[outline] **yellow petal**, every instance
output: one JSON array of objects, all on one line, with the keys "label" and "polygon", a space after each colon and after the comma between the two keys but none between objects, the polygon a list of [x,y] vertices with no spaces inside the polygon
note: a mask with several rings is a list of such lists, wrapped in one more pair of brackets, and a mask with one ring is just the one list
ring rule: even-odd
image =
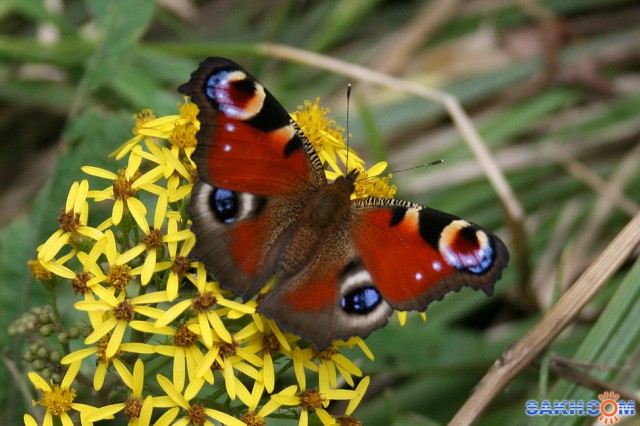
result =
[{"label": "yellow petal", "polygon": [[265,352],[263,360],[263,370],[262,370],[265,389],[266,389],[268,393],[272,393],[274,388],[275,382],[275,376],[273,362],[270,354]]},{"label": "yellow petal", "polygon": [[162,177],[163,173],[164,165],[159,165],[147,172],[141,176],[131,185],[132,189],[139,189],[145,185],[149,184],[156,181]]},{"label": "yellow petal", "polygon": [[51,388],[49,384],[35,372],[30,372],[29,371],[28,376],[30,380],[34,386],[36,388],[43,391],[51,391]]},{"label": "yellow petal", "polygon": [[150,395],[145,398],[140,413],[138,424],[140,426],[150,425],[152,412],[153,408],[153,397]]},{"label": "yellow petal", "polygon": [[355,410],[360,403],[362,399],[365,395],[367,389],[370,382],[370,376],[365,376],[360,382],[357,386],[355,390],[357,397],[353,398],[349,403],[345,411],[345,415],[351,415]]},{"label": "yellow petal", "polygon": [[61,277],[69,279],[75,279],[77,274],[70,269],[63,265],[52,262],[42,262],[43,266],[52,273]]},{"label": "yellow petal", "polygon": [[131,298],[131,302],[135,304],[151,304],[160,303],[168,301],[167,295],[166,291],[155,291],[157,292],[152,292],[137,296],[132,299]]},{"label": "yellow petal", "polygon": [[210,417],[221,422],[223,424],[229,426],[246,426],[245,423],[234,417],[230,415],[220,411],[209,408],[205,408],[205,413]]},{"label": "yellow petal", "polygon": [[69,354],[64,357],[60,360],[60,364],[66,365],[85,358],[92,355],[98,351],[98,347],[90,347],[86,348],[80,349]]},{"label": "yellow petal", "polygon": [[162,375],[158,374],[156,377],[158,382],[167,395],[178,405],[187,411],[190,407],[189,404],[181,393],[179,389],[175,387],[173,383],[168,379]]},{"label": "yellow petal", "polygon": [[[103,323],[97,328],[88,336],[85,338],[84,343],[87,344],[92,344],[98,341],[108,333],[117,325],[118,319],[112,316]],[[85,302],[78,302],[81,303],[87,303]]]},{"label": "yellow petal", "polygon": [[96,167],[90,166],[84,166],[80,169],[85,173],[94,176],[110,180],[114,180],[118,177],[116,174],[110,171]]},{"label": "yellow petal", "polygon": [[69,388],[74,380],[81,366],[81,361],[76,361],[71,363],[60,384],[61,388]]},{"label": "yellow petal", "polygon": [[127,326],[127,322],[124,320],[119,320],[116,325],[109,339],[109,342],[106,351],[106,357],[110,358],[114,357],[117,352],[120,345],[124,336]]},{"label": "yellow petal", "polygon": [[[94,286],[92,289],[93,293],[103,302],[114,308],[118,306],[120,302],[110,291],[101,286]],[[78,302],[78,304],[83,303],[87,303],[85,302]]]},{"label": "yellow petal", "polygon": [[177,416],[180,411],[180,408],[176,407],[174,407],[163,414],[154,424],[154,426],[169,426]]},{"label": "yellow petal", "polygon": [[198,367],[196,371],[196,377],[203,377],[208,370],[209,372],[211,366],[216,359],[219,352],[219,346],[214,346],[205,354],[203,358],[200,362]]},{"label": "yellow petal", "polygon": [[144,244],[140,244],[130,249],[116,258],[115,265],[123,265],[128,263],[144,252],[146,248]]},{"label": "yellow petal", "polygon": [[105,235],[101,231],[95,228],[87,226],[80,226],[77,230],[78,233],[92,239],[96,241],[99,241]]},{"label": "yellow petal", "polygon": [[141,283],[143,286],[149,283],[153,274],[155,266],[157,255],[157,249],[152,249],[148,251],[148,252],[144,262],[141,277]]},{"label": "yellow petal", "polygon": [[176,334],[175,330],[169,327],[162,327],[158,328],[154,326],[154,323],[145,321],[131,321],[129,324],[130,327],[137,330],[152,334],[161,334],[173,336]]},{"label": "yellow petal", "polygon": [[142,202],[136,198],[131,197],[127,199],[127,206],[129,211],[140,228],[144,233],[148,234],[150,231],[150,229],[146,219],[146,208]]},{"label": "yellow petal", "polygon": [[43,250],[39,253],[38,258],[44,263],[48,262],[55,257],[58,253],[68,242],[70,237],[70,233],[64,233],[60,230],[54,233],[43,245]]},{"label": "yellow petal", "polygon": [[236,396],[235,387],[235,377],[233,367],[230,359],[225,357],[224,362],[223,371],[224,373],[225,383],[228,395],[231,400],[234,400]]},{"label": "yellow petal", "polygon": [[101,389],[104,383],[108,362],[99,362],[96,368],[94,375],[93,385],[95,390],[98,391]]},{"label": "yellow petal", "polygon": [[95,422],[108,419],[113,419],[115,414],[121,411],[125,408],[125,403],[117,403],[100,407],[92,411],[91,414],[87,415],[86,420],[90,422]]},{"label": "yellow petal", "polygon": [[138,358],[134,366],[133,374],[132,379],[133,383],[130,387],[134,396],[140,397],[142,392],[144,381],[144,365],[141,359]]},{"label": "yellow petal", "polygon": [[119,199],[117,199],[114,203],[112,210],[112,221],[114,225],[118,225],[122,219],[124,211],[124,204],[123,200]]},{"label": "yellow petal", "polygon": [[24,414],[23,417],[24,425],[27,426],[38,426],[37,422],[36,421],[33,417],[28,414]]},{"label": "yellow petal", "polygon": [[175,351],[173,363],[173,382],[176,388],[180,390],[184,388],[185,381],[186,375],[186,359],[185,348],[181,347],[177,347]]},{"label": "yellow petal", "polygon": [[89,187],[88,181],[85,179],[80,182],[78,186],[77,193],[75,194],[75,198],[73,208],[74,212],[80,212],[84,210],[86,200]]}]

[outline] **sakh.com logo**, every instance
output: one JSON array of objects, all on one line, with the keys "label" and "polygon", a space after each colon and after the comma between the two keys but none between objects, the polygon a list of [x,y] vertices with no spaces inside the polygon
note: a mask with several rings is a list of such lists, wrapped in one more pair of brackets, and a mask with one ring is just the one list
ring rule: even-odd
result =
[{"label": "sakh.com logo", "polygon": [[599,395],[597,400],[583,401],[585,400],[555,400],[552,402],[548,400],[544,400],[540,403],[535,400],[527,400],[525,413],[529,416],[590,416],[597,417],[600,422],[606,425],[612,425],[616,423],[620,420],[620,416],[631,416],[635,415],[635,401],[631,400],[619,400],[619,394],[612,391],[606,391]]}]

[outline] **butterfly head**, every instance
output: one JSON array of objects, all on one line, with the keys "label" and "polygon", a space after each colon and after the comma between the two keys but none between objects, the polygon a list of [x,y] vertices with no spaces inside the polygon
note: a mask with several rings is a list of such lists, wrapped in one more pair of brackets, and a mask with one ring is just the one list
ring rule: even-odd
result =
[{"label": "butterfly head", "polygon": [[334,184],[339,187],[344,188],[344,191],[351,195],[355,190],[355,183],[359,174],[359,170],[355,169],[355,168],[348,172],[346,176],[340,176],[335,179]]}]

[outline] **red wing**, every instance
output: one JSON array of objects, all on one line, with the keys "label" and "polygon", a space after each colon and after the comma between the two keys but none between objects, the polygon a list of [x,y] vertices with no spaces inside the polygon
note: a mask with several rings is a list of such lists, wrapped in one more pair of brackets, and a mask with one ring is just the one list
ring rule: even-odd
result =
[{"label": "red wing", "polygon": [[190,81],[179,88],[181,92],[189,95],[200,111],[198,117],[202,128],[197,134],[198,146],[193,156],[201,179],[215,186],[231,190],[262,195],[287,195],[295,192],[309,183],[318,184],[326,183],[321,163],[313,147],[277,100],[250,74],[234,62],[221,58],[207,58],[192,75]]},{"label": "red wing", "polygon": [[374,330],[386,324],[393,310],[377,291],[368,272],[361,263],[352,241],[345,238],[345,230],[341,229],[326,238],[308,267],[291,277],[280,278],[276,285],[265,296],[259,306],[258,312],[274,319],[280,327],[299,335],[314,343],[318,349],[322,349],[335,340],[345,340],[353,336],[366,337]]},{"label": "red wing", "polygon": [[507,249],[499,238],[476,225],[442,212],[410,203],[386,199],[368,199],[354,203],[355,216],[352,236],[363,263],[384,299],[393,307],[400,310],[424,310],[431,301],[441,299],[447,292],[459,290],[465,286],[483,290],[490,296],[493,292],[493,287],[507,263],[509,257]]},{"label": "red wing", "polygon": [[[203,181],[199,181],[194,186],[188,210],[193,222],[192,228],[197,236],[193,254],[203,262],[209,270],[213,272],[223,288],[231,290],[246,299],[256,294],[274,274],[274,259],[273,252],[279,252],[276,242],[286,227],[298,219],[295,212],[300,210],[295,198],[272,196],[268,197],[247,193],[237,192],[215,187]],[[278,211],[292,212],[279,220],[275,220]]]}]

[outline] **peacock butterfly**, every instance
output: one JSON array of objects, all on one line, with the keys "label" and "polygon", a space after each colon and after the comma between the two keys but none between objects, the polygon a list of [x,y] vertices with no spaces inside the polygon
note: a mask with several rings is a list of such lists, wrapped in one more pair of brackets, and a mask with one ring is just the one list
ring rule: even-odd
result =
[{"label": "peacock butterfly", "polygon": [[489,296],[509,259],[509,254],[503,242],[493,234],[476,225],[455,216],[410,202],[386,198],[365,198],[350,200],[358,174],[354,169],[332,182],[328,182],[319,156],[307,138],[278,101],[247,71],[228,59],[212,57],[205,60],[179,90],[190,97],[199,108],[200,129],[197,134],[198,145],[193,155],[200,176],[193,188],[189,209],[197,241],[193,252],[217,278],[222,288],[231,290],[246,300],[256,295],[272,277],[278,277],[275,286],[265,294],[258,306],[259,312],[273,319],[284,329],[299,335],[322,349],[335,340],[358,336],[365,337],[387,322],[394,309],[424,311],[431,302],[465,286],[483,290]]}]

